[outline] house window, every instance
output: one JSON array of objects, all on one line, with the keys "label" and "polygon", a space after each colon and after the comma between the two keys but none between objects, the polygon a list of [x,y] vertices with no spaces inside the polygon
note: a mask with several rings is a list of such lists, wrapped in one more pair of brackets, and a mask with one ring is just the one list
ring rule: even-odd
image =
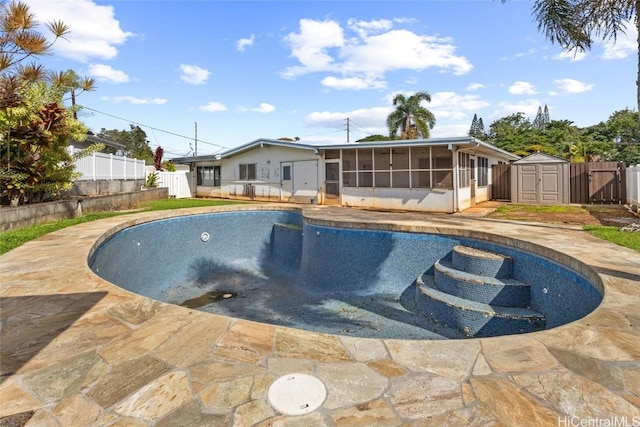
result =
[{"label": "house window", "polygon": [[459,151],[458,156],[459,185],[460,188],[465,188],[470,186],[470,179],[471,175],[470,170],[470,156],[468,153],[460,152]]},{"label": "house window", "polygon": [[256,180],[256,165],[257,164],[254,163],[250,164],[240,164],[239,167],[239,179],[241,180],[245,180],[249,181],[252,180]]},{"label": "house window", "polygon": [[290,181],[291,179],[291,166],[289,165],[284,165],[282,171],[282,180],[285,181]]},{"label": "house window", "polygon": [[200,166],[196,168],[197,172],[197,186],[220,187],[220,166]]},{"label": "house window", "polygon": [[479,187],[484,187],[488,185],[488,173],[489,167],[488,162],[488,158],[484,157],[478,157],[478,177],[477,182]]}]

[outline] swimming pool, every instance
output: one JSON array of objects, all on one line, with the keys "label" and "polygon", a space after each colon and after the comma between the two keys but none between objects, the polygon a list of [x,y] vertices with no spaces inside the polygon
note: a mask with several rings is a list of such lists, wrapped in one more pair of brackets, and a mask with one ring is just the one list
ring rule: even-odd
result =
[{"label": "swimming pool", "polygon": [[602,298],[600,287],[572,268],[538,254],[498,242],[505,239],[481,239],[434,233],[412,232],[341,226],[309,220],[296,210],[242,210],[185,216],[145,223],[116,232],[94,248],[89,260],[90,267],[99,276],[127,290],[166,302],[233,317],[321,332],[361,337],[417,339],[448,339],[521,333],[552,328],[583,317],[597,307]]}]

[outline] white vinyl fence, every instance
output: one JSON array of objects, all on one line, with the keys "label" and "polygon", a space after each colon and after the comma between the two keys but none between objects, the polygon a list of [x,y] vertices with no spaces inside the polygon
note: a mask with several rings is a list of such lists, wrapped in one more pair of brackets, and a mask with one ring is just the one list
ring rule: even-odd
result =
[{"label": "white vinyl fence", "polygon": [[[75,171],[83,174],[79,180],[127,180],[146,179],[145,168],[145,161],[141,160],[97,152],[95,152],[91,155],[77,160],[75,166]],[[69,152],[74,153],[80,151],[69,145]]]},{"label": "white vinyl fence", "polygon": [[626,184],[627,204],[634,207],[635,212],[640,210],[640,164],[632,167],[626,168]]},{"label": "white vinyl fence", "polygon": [[189,186],[188,173],[187,171],[180,171],[172,172],[158,171],[158,187],[163,188],[169,188],[169,197],[182,198],[188,198],[192,197],[191,191]]}]

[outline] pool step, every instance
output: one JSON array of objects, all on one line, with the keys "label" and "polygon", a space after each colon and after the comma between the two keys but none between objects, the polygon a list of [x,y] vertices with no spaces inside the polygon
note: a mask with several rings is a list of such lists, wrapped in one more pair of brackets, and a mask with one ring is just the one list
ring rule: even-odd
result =
[{"label": "pool step", "polygon": [[453,249],[451,256],[451,261],[454,268],[461,271],[482,276],[501,278],[505,278],[512,277],[513,271],[513,265],[512,258],[508,256],[461,245],[456,245]]},{"label": "pool step", "polygon": [[484,337],[531,332],[545,328],[546,320],[544,315],[531,309],[530,286],[513,278],[513,261],[511,257],[463,245],[456,245],[450,254],[436,261],[431,269],[416,279],[415,301],[419,311],[436,323],[455,329],[470,337]]},{"label": "pool step", "polygon": [[532,332],[544,329],[545,325],[545,316],[531,309],[519,307],[508,307],[488,304],[458,297],[439,290],[435,284],[434,275],[424,274],[416,280],[416,294],[415,298],[419,311],[436,322],[445,326],[455,328],[470,337],[488,337],[500,335]]},{"label": "pool step", "polygon": [[454,262],[450,262],[440,259],[434,265],[434,277],[436,286],[439,290],[454,296],[483,303],[511,307],[528,307],[530,303],[530,286],[515,279],[503,277],[491,277],[474,274],[454,268]]}]

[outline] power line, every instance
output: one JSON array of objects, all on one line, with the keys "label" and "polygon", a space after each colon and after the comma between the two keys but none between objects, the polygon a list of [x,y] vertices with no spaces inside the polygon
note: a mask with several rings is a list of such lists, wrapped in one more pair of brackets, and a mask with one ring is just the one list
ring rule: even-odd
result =
[{"label": "power line", "polygon": [[[82,108],[88,110],[111,117],[121,120],[126,121],[133,124],[144,127],[171,135],[186,139],[193,140],[193,138],[179,134],[154,127],[140,123],[120,117],[107,113],[96,110],[86,106],[82,106]],[[227,149],[230,147],[223,146],[218,144],[212,143],[198,139],[198,142],[218,147],[222,149]]]}]

